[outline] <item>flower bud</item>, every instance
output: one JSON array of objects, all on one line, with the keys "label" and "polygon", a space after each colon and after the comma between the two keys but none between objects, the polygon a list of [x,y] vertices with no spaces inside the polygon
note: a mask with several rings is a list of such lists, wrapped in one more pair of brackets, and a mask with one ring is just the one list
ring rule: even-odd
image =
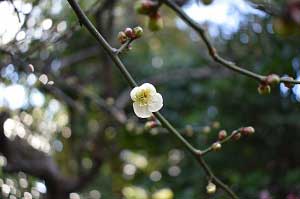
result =
[{"label": "flower bud", "polygon": [[127,40],[128,39],[126,35],[122,30],[121,32],[119,32],[117,37],[119,42],[122,44],[124,44]]},{"label": "flower bud", "polygon": [[210,181],[206,187],[206,190],[208,194],[214,194],[216,191],[216,185],[213,183],[211,182]]},{"label": "flower bud", "polygon": [[220,143],[218,142],[216,142],[212,144],[212,149],[215,151],[219,151],[221,148],[222,147]]},{"label": "flower bud", "polygon": [[156,5],[155,3],[149,0],[141,0],[136,2],[134,7],[136,12],[139,14],[148,15],[154,12]]},{"label": "flower bud", "polygon": [[145,123],[145,129],[149,130],[150,129],[154,128],[158,126],[158,123],[155,121],[149,121]]},{"label": "flower bud", "polygon": [[231,138],[236,141],[240,139],[241,137],[241,133],[237,133]]},{"label": "flower bud", "polygon": [[241,129],[241,133],[246,136],[251,135],[255,133],[255,129],[251,126],[247,127],[245,127]]},{"label": "flower bud", "polygon": [[265,95],[270,94],[271,90],[271,89],[270,85],[266,84],[260,84],[257,89],[259,94],[261,95]]},{"label": "flower bud", "polygon": [[[289,88],[291,88],[295,85],[293,84],[288,82],[284,82],[284,85]],[[294,78],[290,77],[284,77],[281,79],[288,80],[294,80]]]},{"label": "flower bud", "polygon": [[163,27],[163,20],[159,13],[155,13],[154,15],[149,16],[148,24],[148,28],[152,31],[154,32],[157,31],[161,30]]},{"label": "flower bud", "polygon": [[226,138],[227,134],[226,130],[221,130],[218,134],[218,139],[220,140],[224,140]]},{"label": "flower bud", "polygon": [[272,85],[276,85],[280,83],[280,77],[279,76],[275,74],[272,74],[267,76],[265,82],[267,83],[265,84]]},{"label": "flower bud", "polygon": [[135,37],[134,33],[132,29],[128,27],[129,28],[126,28],[124,32],[127,37],[131,39],[135,38]]},{"label": "flower bud", "polygon": [[136,38],[140,38],[141,37],[143,33],[143,29],[139,26],[137,28],[136,26],[133,30],[133,32]]}]

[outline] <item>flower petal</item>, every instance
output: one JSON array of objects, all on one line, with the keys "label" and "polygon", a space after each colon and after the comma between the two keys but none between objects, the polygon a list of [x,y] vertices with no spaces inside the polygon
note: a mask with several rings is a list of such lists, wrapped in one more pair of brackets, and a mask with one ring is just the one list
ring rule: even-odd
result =
[{"label": "flower petal", "polygon": [[163,99],[160,93],[156,93],[152,98],[152,99],[148,105],[148,110],[151,112],[156,112],[160,110],[163,106]]},{"label": "flower petal", "polygon": [[135,102],[133,104],[133,108],[136,115],[141,118],[147,118],[151,116],[153,114],[148,110],[148,106],[141,106],[139,103]]},{"label": "flower petal", "polygon": [[151,95],[155,94],[156,93],[156,89],[155,88],[152,84],[148,83],[145,83],[141,85],[140,88],[146,90],[150,90]]},{"label": "flower petal", "polygon": [[130,96],[133,101],[136,101],[136,94],[139,92],[140,88],[141,87],[136,87],[132,89],[130,93]]}]

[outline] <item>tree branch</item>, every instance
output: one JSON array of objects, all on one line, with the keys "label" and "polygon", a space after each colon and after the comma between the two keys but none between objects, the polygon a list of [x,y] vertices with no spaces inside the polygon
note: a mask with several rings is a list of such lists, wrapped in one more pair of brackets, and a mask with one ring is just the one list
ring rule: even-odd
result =
[{"label": "tree branch", "polygon": [[[206,31],[195,21],[191,18],[178,6],[172,1],[170,0],[161,0],[162,2],[170,8],[186,23],[194,30],[197,32],[202,39],[206,46],[208,50],[209,54],[214,61],[222,65],[231,70],[254,79],[260,82],[262,82],[266,80],[267,76],[261,75],[245,69],[239,66],[233,62],[225,59],[219,55],[216,49],[213,45],[209,40],[206,34]],[[285,83],[300,84],[300,81],[287,79],[287,78],[282,77],[281,79],[280,77],[280,82]]]},{"label": "tree branch", "polygon": [[[77,16],[81,24],[87,28],[90,33],[94,36],[99,43],[105,50],[119,69],[124,77],[125,77],[130,86],[133,88],[137,86],[137,84],[130,74],[127,70],[125,66],[115,52],[115,49],[111,47],[94,26],[82,10],[79,5],[75,0],[67,0],[73,9]],[[202,157],[200,155],[199,157],[200,151],[193,147],[175,128],[158,112],[154,113],[154,114],[164,127],[169,130],[172,134],[176,136],[187,149],[189,152],[195,156],[200,164],[208,174],[212,174],[211,170],[209,168]],[[213,174],[212,178],[216,184],[226,192],[234,199],[238,198],[234,192],[217,178]]]}]

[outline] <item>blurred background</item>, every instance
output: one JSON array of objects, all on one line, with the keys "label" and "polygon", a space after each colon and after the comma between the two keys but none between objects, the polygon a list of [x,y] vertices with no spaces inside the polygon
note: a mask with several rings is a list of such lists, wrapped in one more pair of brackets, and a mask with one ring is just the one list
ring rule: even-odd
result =
[{"label": "blurred background", "polygon": [[[81,28],[73,11],[65,0],[18,0],[8,1],[0,0],[0,124],[0,198],[99,199],[169,199],[228,198],[220,189],[210,197],[206,192],[207,179],[202,169],[193,158],[172,135],[159,127],[150,129],[145,128],[146,120],[137,118],[133,113],[128,84],[109,58],[85,28]],[[139,84],[146,82],[153,83],[164,98],[164,106],[162,112],[194,146],[204,149],[216,140],[220,130],[225,129],[229,132],[242,126],[255,126],[256,134],[225,144],[220,152],[209,154],[206,159],[216,174],[243,199],[300,199],[300,180],[299,119],[300,85],[290,89],[282,84],[273,88],[270,95],[260,96],[257,91],[258,82],[252,79],[230,71],[212,61],[199,36],[166,6],[159,8],[165,26],[154,33],[147,28],[147,16],[137,14],[134,10],[134,0],[79,0],[80,4],[98,29],[113,46],[119,47],[117,33],[128,27],[142,26],[145,34],[133,43],[131,50],[122,54],[122,59]],[[275,73],[281,76],[288,75],[297,79],[300,65],[299,47],[300,43],[300,2],[296,0],[291,1],[269,0],[264,1],[226,0],[197,1],[193,0],[176,1],[187,14],[207,29],[209,38],[222,56],[249,70],[265,75]]]}]

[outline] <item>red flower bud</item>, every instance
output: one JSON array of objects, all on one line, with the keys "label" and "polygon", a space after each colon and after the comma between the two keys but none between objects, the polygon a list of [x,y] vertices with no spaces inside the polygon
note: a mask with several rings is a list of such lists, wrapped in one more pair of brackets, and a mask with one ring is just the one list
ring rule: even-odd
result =
[{"label": "red flower bud", "polygon": [[251,126],[247,127],[245,127],[240,130],[242,134],[246,136],[251,135],[255,133],[255,129]]},{"label": "red flower bud", "polygon": [[227,134],[226,130],[221,130],[218,135],[218,139],[220,140],[224,140],[226,138]]},{"label": "red flower bud", "polygon": [[240,139],[241,137],[241,133],[238,133],[234,134],[235,135],[231,138],[236,141]]},{"label": "red flower bud", "polygon": [[133,39],[135,38],[135,35],[132,29],[130,28],[126,28],[124,32],[125,32],[125,34],[128,38]]}]

